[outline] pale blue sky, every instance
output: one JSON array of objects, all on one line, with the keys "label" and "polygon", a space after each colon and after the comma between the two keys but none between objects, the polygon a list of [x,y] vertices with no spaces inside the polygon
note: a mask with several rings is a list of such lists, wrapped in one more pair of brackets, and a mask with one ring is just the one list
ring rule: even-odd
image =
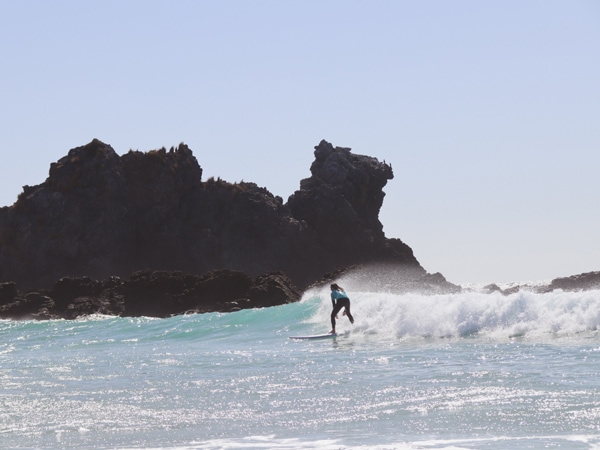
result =
[{"label": "pale blue sky", "polygon": [[388,183],[381,218],[386,236],[399,238],[411,246],[426,271],[440,272],[455,283],[542,280],[600,269],[600,1],[325,1],[18,1],[0,0],[0,47],[2,56],[0,118],[0,205],[12,205],[24,186],[44,182],[50,165],[70,150],[97,138],[113,146],[119,155],[133,149],[145,151],[184,142],[192,148],[207,178],[216,175],[228,181],[253,181],[286,199],[310,173],[314,146],[322,139],[392,163],[396,178]]}]

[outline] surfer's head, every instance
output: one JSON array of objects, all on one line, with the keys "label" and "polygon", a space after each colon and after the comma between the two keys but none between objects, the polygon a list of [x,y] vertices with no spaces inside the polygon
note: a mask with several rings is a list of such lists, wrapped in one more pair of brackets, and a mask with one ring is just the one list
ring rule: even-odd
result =
[{"label": "surfer's head", "polygon": [[332,291],[335,290],[340,290],[340,287],[335,283],[334,283],[330,285],[330,287]]}]

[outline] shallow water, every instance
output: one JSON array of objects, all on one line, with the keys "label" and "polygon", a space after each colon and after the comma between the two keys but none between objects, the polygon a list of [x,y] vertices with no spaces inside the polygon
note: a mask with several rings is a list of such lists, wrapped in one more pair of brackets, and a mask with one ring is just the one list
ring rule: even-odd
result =
[{"label": "shallow water", "polygon": [[583,449],[600,448],[600,291],[539,294],[524,292],[510,296],[472,292],[428,297],[375,293],[349,289],[355,325],[340,316],[337,339],[315,341],[288,340],[289,335],[327,332],[330,304],[327,291],[308,291],[299,304],[230,313],[181,316],[165,319],[93,317],[78,321],[0,322],[0,447],[5,448],[355,448],[448,448],[481,449],[560,448]]}]

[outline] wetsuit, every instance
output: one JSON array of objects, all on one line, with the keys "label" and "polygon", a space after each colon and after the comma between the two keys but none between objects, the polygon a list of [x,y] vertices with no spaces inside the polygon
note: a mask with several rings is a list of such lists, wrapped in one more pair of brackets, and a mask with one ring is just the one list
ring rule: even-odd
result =
[{"label": "wetsuit", "polygon": [[351,323],[354,323],[354,319],[350,312],[350,301],[346,294],[342,291],[336,290],[331,291],[331,297],[333,308],[331,315],[332,331],[335,331],[336,320],[336,316],[342,308],[345,308],[345,312]]}]

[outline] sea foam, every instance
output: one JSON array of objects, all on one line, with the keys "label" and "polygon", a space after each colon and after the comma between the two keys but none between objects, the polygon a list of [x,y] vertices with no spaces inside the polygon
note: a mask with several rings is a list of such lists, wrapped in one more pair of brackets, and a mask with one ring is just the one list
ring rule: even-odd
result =
[{"label": "sea foam", "polygon": [[[353,327],[346,318],[339,314],[337,324],[338,331],[349,331],[355,334],[369,335],[387,339],[481,337],[500,340],[518,338],[574,337],[583,334],[587,336],[595,334],[600,326],[600,291],[596,290],[576,292],[555,291],[547,293],[539,293],[525,290],[506,296],[498,292],[488,293],[469,291],[453,294],[427,295],[386,293],[348,290],[352,313],[356,321]],[[302,302],[316,302],[319,307],[309,321],[315,323],[322,321],[328,322],[331,306],[328,289],[307,291]]]}]

